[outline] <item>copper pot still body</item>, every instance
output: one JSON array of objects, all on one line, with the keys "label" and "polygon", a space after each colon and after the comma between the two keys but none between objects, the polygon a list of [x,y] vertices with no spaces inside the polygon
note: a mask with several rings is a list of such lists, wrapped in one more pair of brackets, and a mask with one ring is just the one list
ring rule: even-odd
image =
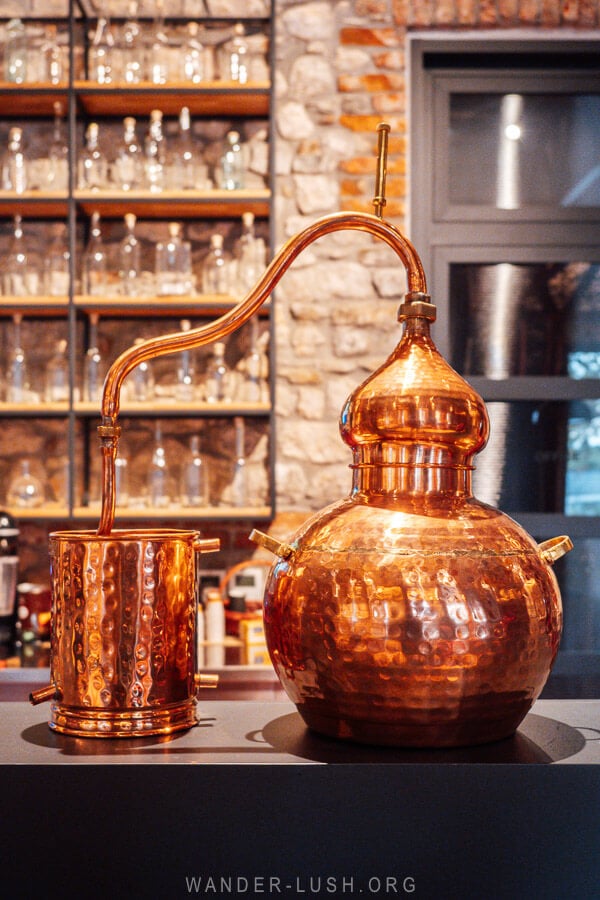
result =
[{"label": "copper pot still body", "polygon": [[[557,654],[562,628],[562,607],[558,584],[550,565],[573,546],[566,535],[539,544],[510,517],[472,496],[473,457],[484,448],[490,428],[484,400],[443,359],[431,338],[430,327],[436,315],[416,251],[398,232],[393,240],[374,226],[365,228],[390,242],[406,265],[409,289],[398,315],[403,331],[399,344],[382,366],[351,394],[341,413],[340,434],[352,452],[352,484],[349,496],[314,515],[287,544],[255,531],[251,537],[280,557],[269,572],[264,596],[264,625],[270,656],[281,683],[309,728],[325,735],[368,744],[415,747],[447,747],[485,743],[512,735],[542,691]],[[383,199],[380,188],[374,202]]]},{"label": "copper pot still body", "polygon": [[55,532],[49,536],[53,602],[52,617],[50,686],[32,694],[32,703],[51,699],[50,729],[59,733],[82,737],[128,737],[169,734],[196,725],[196,694],[204,678],[196,672],[197,557],[204,551],[216,549],[215,541],[201,540],[198,532],[167,529],[130,531],[116,530],[107,535],[84,531]]}]

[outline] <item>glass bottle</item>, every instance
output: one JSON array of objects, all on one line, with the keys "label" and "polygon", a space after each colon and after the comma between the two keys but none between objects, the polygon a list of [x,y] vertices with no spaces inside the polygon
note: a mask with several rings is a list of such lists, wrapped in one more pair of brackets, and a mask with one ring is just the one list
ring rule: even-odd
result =
[{"label": "glass bottle", "polygon": [[252,403],[260,403],[263,399],[262,357],[259,351],[258,344],[258,320],[254,318],[250,321],[251,336],[250,347],[244,359],[244,378],[242,392],[244,401]]},{"label": "glass bottle", "polygon": [[253,212],[245,212],[242,216],[242,233],[236,245],[236,288],[239,296],[244,296],[256,283],[266,266],[266,246],[264,240],[256,236],[254,223],[255,219]]},{"label": "glass bottle", "polygon": [[[195,371],[192,356],[192,351],[188,349],[180,352],[177,356],[177,369],[176,374],[177,378],[175,388],[175,399],[180,402],[191,403],[195,398]],[[187,319],[181,321],[180,328],[182,332],[188,332],[191,328],[191,322]]]},{"label": "glass bottle", "polygon": [[45,289],[47,294],[51,296],[67,296],[69,292],[70,276],[70,255],[67,237],[67,226],[63,223],[58,223],[53,231],[53,236],[45,260]]},{"label": "glass bottle", "polygon": [[197,434],[190,437],[189,450],[189,456],[182,469],[181,480],[180,501],[183,507],[200,507],[208,505],[208,474],[206,464],[200,452],[200,438]]},{"label": "glass bottle", "polygon": [[33,293],[37,293],[37,273],[31,272],[30,261],[24,236],[21,215],[15,215],[13,222],[13,233],[5,263],[3,274],[3,293],[8,296],[23,296]]},{"label": "glass bottle", "polygon": [[53,354],[46,367],[44,397],[47,402],[61,402],[68,401],[70,396],[69,383],[69,363],[67,355],[67,342],[64,338],[56,343]]},{"label": "glass bottle", "polygon": [[48,154],[48,168],[47,177],[48,189],[56,191],[67,191],[69,175],[69,151],[63,123],[63,106],[60,101],[56,101],[53,106],[54,116],[53,135]]},{"label": "glass bottle", "polygon": [[155,20],[150,35],[146,60],[146,71],[148,80],[154,84],[165,84],[169,78],[169,43],[164,22],[164,6],[162,0],[156,0],[155,7],[156,11]]},{"label": "glass bottle", "polygon": [[115,42],[109,18],[103,16],[98,19],[95,32],[92,34],[88,52],[88,79],[99,84],[110,84],[114,80],[113,65]]},{"label": "glass bottle", "polygon": [[120,506],[124,507],[129,504],[130,497],[129,495],[128,458],[122,441],[120,441],[115,460],[115,487],[116,499]]},{"label": "glass bottle", "polygon": [[242,23],[238,23],[234,26],[232,38],[224,44],[222,57],[221,76],[223,80],[233,81],[242,84],[246,84],[248,80],[249,54],[248,44],[245,35],[245,28]]},{"label": "glass bottle", "polygon": [[12,346],[9,357],[5,380],[6,388],[6,401],[10,403],[24,403],[31,399],[31,394],[29,387],[28,369],[25,351],[22,345],[21,327],[22,319],[22,314],[16,314],[12,316],[13,324],[13,333]]},{"label": "glass bottle", "polygon": [[141,257],[140,246],[135,233],[137,218],[135,214],[129,213],[124,216],[126,233],[119,246],[119,273],[121,293],[127,296],[137,296],[140,290],[141,268]]},{"label": "glass bottle", "polygon": [[119,189],[126,191],[133,190],[141,187],[143,176],[143,157],[142,148],[136,134],[136,121],[134,117],[128,116],[123,119],[123,134],[116,152],[111,174],[113,180]]},{"label": "glass bottle", "polygon": [[155,250],[155,272],[158,295],[186,295],[193,292],[193,283],[191,263],[191,244],[181,238],[181,224],[172,221],[169,225],[169,237],[167,241],[157,243]]},{"label": "glass bottle", "polygon": [[223,403],[231,401],[230,391],[231,385],[231,372],[225,360],[225,344],[221,342],[216,342],[213,347],[213,354],[206,372],[204,394],[205,392],[205,400],[210,403]]},{"label": "glass bottle", "polygon": [[240,141],[240,136],[238,132],[232,130],[227,133],[225,147],[221,159],[221,188],[225,190],[236,190],[243,189],[245,180],[245,168],[243,151]]},{"label": "glass bottle", "polygon": [[187,26],[187,32],[181,50],[181,77],[183,81],[198,84],[202,82],[204,78],[204,48],[200,39],[200,27],[198,22],[194,21],[190,21]]},{"label": "glass bottle", "polygon": [[121,46],[123,80],[128,84],[136,84],[143,80],[144,60],[144,49],[142,35],[138,20],[138,0],[130,0],[128,7],[128,16],[123,26]]},{"label": "glass bottle", "polygon": [[101,402],[103,385],[105,374],[105,368],[99,347],[99,338],[98,334],[99,314],[92,312],[89,316],[89,331],[88,348],[86,352],[84,363],[83,388],[84,400],[91,402]]},{"label": "glass bottle", "polygon": [[169,157],[169,174],[170,186],[175,190],[193,190],[196,186],[195,167],[196,155],[192,140],[190,111],[188,107],[183,107],[180,112],[179,119],[179,130],[176,136],[172,139]]},{"label": "glass bottle", "polygon": [[21,84],[27,81],[27,67],[28,43],[25,25],[20,18],[13,18],[8,23],[6,29],[6,37],[4,63],[5,78],[7,82]]},{"label": "glass bottle", "polygon": [[170,498],[168,492],[168,471],[166,453],[163,443],[161,427],[157,422],[155,429],[154,445],[152,454],[148,485],[149,502],[152,507],[157,508],[163,508],[168,506]]},{"label": "glass bottle", "polygon": [[145,176],[147,187],[153,192],[161,192],[164,188],[165,174],[166,148],[162,125],[163,115],[159,109],[151,110],[148,132],[145,139],[144,151],[145,157]]},{"label": "glass bottle", "polygon": [[[134,402],[148,402],[155,398],[155,381],[152,367],[150,359],[139,363],[132,372],[129,380],[127,394],[128,398]],[[139,345],[144,339],[140,337],[135,339],[134,345]]]},{"label": "glass bottle", "polygon": [[27,162],[24,149],[22,127],[12,127],[9,131],[8,146],[3,160],[2,177],[2,186],[4,190],[22,193],[26,191],[28,182]]},{"label": "glass bottle", "polygon": [[99,135],[99,127],[97,123],[93,122],[88,125],[86,132],[86,145],[79,158],[78,173],[78,189],[94,191],[104,188],[107,182],[107,160],[99,145],[98,139]]},{"label": "glass bottle", "polygon": [[96,211],[92,214],[89,239],[83,255],[82,268],[82,294],[90,296],[100,296],[106,294],[107,284],[107,264],[106,251],[103,243],[100,225],[100,214]]},{"label": "glass bottle", "polygon": [[11,478],[7,490],[7,500],[10,506],[21,508],[33,508],[41,506],[43,504],[45,497],[44,487],[40,479],[31,472],[30,459],[22,459],[19,463],[17,473]]},{"label": "glass bottle", "polygon": [[247,471],[245,453],[245,426],[244,419],[238,416],[234,418],[235,436],[235,460],[233,472],[233,476],[230,488],[230,502],[233,507],[243,507],[247,505],[248,501]]},{"label": "glass bottle", "polygon": [[64,81],[63,64],[63,60],[61,48],[58,39],[58,30],[56,24],[46,24],[44,35],[44,39],[41,45],[40,50],[42,57],[43,80],[54,85],[58,84]]},{"label": "glass bottle", "polygon": [[202,273],[202,289],[204,294],[227,294],[231,292],[231,276],[232,262],[230,254],[223,249],[223,236],[219,234],[212,234],[210,242],[209,250],[204,259]]}]

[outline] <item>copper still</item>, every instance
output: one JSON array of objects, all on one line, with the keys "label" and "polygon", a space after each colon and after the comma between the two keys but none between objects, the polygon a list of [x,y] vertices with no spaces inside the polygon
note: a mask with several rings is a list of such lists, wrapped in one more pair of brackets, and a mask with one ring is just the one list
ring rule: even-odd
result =
[{"label": "copper still", "polygon": [[490,741],[512,734],[541,691],[558,650],[562,621],[560,594],[550,564],[572,547],[566,536],[539,545],[509,517],[472,497],[473,456],[485,446],[489,423],[482,398],[442,359],[429,334],[435,315],[420,259],[411,243],[383,217],[388,126],[380,124],[375,214],[341,213],[323,217],[287,242],[246,297],[225,315],[197,329],[148,340],[125,351],[110,367],[102,398],[102,512],[97,532],[65,532],[52,535],[53,573],[53,619],[51,685],[32,694],[32,702],[53,699],[52,728],[68,733],[110,736],[169,732],[193,724],[194,687],[203,678],[195,673],[193,629],[194,552],[217,549],[194,533],[167,531],[113,532],[120,387],[126,375],[144,360],[222,340],[255,314],[295,258],[318,237],[342,229],[362,230],[386,242],[397,253],[407,272],[408,292],[398,314],[404,330],[399,345],[386,362],[352,394],[341,413],[341,435],[353,452],[353,481],[349,496],[313,516],[287,545],[255,530],[250,537],[278,554],[268,578],[264,602],[267,643],[277,675],[308,726],[324,734],[368,743],[407,746],[449,746]]},{"label": "copper still", "polygon": [[[485,446],[490,428],[483,399],[442,359],[429,333],[437,312],[429,297],[422,268],[414,248],[390,226],[385,234],[372,221],[364,228],[390,242],[406,266],[409,289],[398,316],[404,331],[394,352],[348,399],[340,415],[340,435],[353,452],[351,494],[317,513],[285,544],[254,530],[252,538],[279,556],[268,577],[264,601],[264,624],[268,648],[279,679],[308,727],[325,735],[370,744],[423,747],[445,747],[484,743],[512,735],[541,692],[557,654],[562,627],[561,597],[551,564],[573,546],[566,535],[538,544],[511,518],[474,498],[471,487],[474,456]],[[376,210],[382,210],[387,125],[381,125]]]}]

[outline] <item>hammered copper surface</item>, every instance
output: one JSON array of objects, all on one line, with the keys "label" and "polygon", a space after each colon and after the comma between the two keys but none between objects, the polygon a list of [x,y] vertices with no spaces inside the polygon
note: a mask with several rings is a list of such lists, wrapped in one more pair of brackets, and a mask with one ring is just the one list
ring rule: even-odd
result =
[{"label": "hammered copper surface", "polygon": [[89,532],[56,532],[50,536],[53,612],[51,679],[56,687],[56,699],[52,702],[50,728],[68,734],[107,736],[166,733],[195,725],[195,671],[196,557],[199,535],[195,532],[159,531],[127,532],[115,530],[109,537]]},{"label": "hammered copper surface", "polygon": [[571,547],[568,539],[540,546],[510,517],[474,499],[471,490],[472,456],[484,446],[489,426],[483,400],[444,361],[430,338],[428,317],[408,317],[400,344],[384,365],[351,395],[341,414],[340,433],[353,452],[353,482],[350,496],[315,515],[285,547],[285,556],[274,565],[266,586],[264,613],[267,644],[280,681],[309,727],[328,735],[367,743],[406,746],[453,746],[486,742],[511,735],[542,690],[558,650],[563,614],[557,582],[548,564]]}]

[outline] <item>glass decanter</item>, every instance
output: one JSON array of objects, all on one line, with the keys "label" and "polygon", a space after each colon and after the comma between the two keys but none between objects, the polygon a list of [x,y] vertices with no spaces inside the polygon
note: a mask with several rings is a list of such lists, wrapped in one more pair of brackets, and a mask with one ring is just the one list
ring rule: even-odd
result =
[{"label": "glass decanter", "polygon": [[221,55],[220,74],[222,80],[231,81],[241,84],[246,84],[248,80],[249,50],[245,34],[245,27],[241,22],[234,25],[232,38],[224,44]]},{"label": "glass decanter", "polygon": [[183,81],[198,84],[202,82],[204,78],[204,48],[200,39],[200,27],[197,21],[192,21],[188,23],[186,33],[181,50],[180,61],[181,59],[181,77]]},{"label": "glass decanter", "polygon": [[207,465],[200,452],[200,438],[197,434],[190,437],[189,450],[189,456],[182,469],[181,478],[180,501],[183,507],[200,507],[208,505],[208,476]]},{"label": "glass decanter", "polygon": [[12,18],[6,26],[6,37],[4,57],[4,71],[6,81],[15,84],[22,84],[27,81],[28,40],[25,26],[21,18]]},{"label": "glass decanter", "polygon": [[21,215],[16,215],[13,220],[13,233],[9,244],[8,253],[6,257],[2,279],[3,293],[7,296],[24,296],[37,294],[39,289],[39,272],[28,250],[23,230],[22,219]]},{"label": "glass decanter", "polygon": [[[188,349],[180,352],[177,356],[177,363],[175,393],[175,399],[180,402],[189,403],[193,402],[195,398],[195,369],[192,357],[192,351]],[[180,328],[182,332],[188,332],[191,328],[191,322],[187,319],[180,321]]]},{"label": "glass decanter", "polygon": [[9,131],[8,144],[4,155],[2,169],[2,188],[7,191],[13,191],[19,194],[24,192],[28,185],[28,166],[24,148],[23,133],[21,127],[12,127]]},{"label": "glass decanter", "polygon": [[193,292],[193,279],[191,263],[191,246],[189,242],[182,239],[180,223],[172,222],[169,225],[169,237],[167,241],[161,241],[156,244],[155,251],[155,272],[158,295],[187,295]]},{"label": "glass decanter", "polygon": [[146,62],[146,78],[154,84],[166,84],[169,78],[169,42],[164,23],[164,5],[162,0],[156,0],[155,8],[156,14],[147,47]]},{"label": "glass decanter", "polygon": [[140,290],[141,268],[141,256],[140,245],[135,233],[137,218],[135,214],[129,213],[124,216],[126,233],[119,245],[119,273],[121,293],[127,296],[137,296]]},{"label": "glass decanter", "polygon": [[91,33],[87,60],[88,78],[92,81],[106,85],[111,83],[114,79],[113,67],[115,46],[115,41],[109,18],[102,16],[98,19],[95,32]]},{"label": "glass decanter", "polygon": [[264,240],[255,235],[255,218],[253,212],[245,212],[242,216],[242,233],[236,245],[235,251],[236,273],[236,288],[238,295],[242,297],[254,286],[266,267],[266,246]]},{"label": "glass decanter", "polygon": [[242,388],[242,397],[245,402],[256,403],[260,403],[264,398],[263,396],[265,387],[264,380],[262,376],[263,360],[258,345],[258,320],[254,318],[250,322],[250,332],[251,336],[249,349],[243,360],[243,374],[244,378]]},{"label": "glass decanter", "polygon": [[25,351],[23,347],[21,334],[22,314],[18,313],[12,316],[13,326],[13,333],[12,344],[9,354],[5,378],[5,387],[6,401],[10,403],[25,403],[32,400],[29,382],[27,361]]},{"label": "glass decanter", "polygon": [[223,236],[219,234],[212,234],[210,242],[209,250],[204,259],[202,271],[202,289],[204,294],[230,294],[232,285],[232,257],[223,247]]},{"label": "glass decanter", "polygon": [[123,119],[123,134],[117,149],[111,171],[111,178],[120,190],[129,191],[141,187],[143,179],[144,161],[142,148],[136,133],[136,121],[134,117],[128,116]]},{"label": "glass decanter", "polygon": [[51,296],[67,296],[69,292],[70,274],[70,253],[67,238],[67,225],[59,222],[52,230],[52,239],[46,256],[44,260],[45,266],[45,289],[47,294]]},{"label": "glass decanter", "polygon": [[48,153],[47,186],[49,190],[64,192],[68,190],[69,168],[69,150],[63,122],[64,110],[61,101],[56,101],[53,105],[54,118],[52,139]]},{"label": "glass decanter", "polygon": [[127,452],[121,440],[115,460],[115,486],[117,501],[120,506],[124,507],[128,505],[130,500],[129,489],[129,462]]},{"label": "glass decanter", "polygon": [[190,112],[188,107],[183,107],[180,112],[178,123],[179,127],[178,132],[170,141],[170,150],[168,155],[169,175],[170,186],[175,190],[193,190],[196,186],[196,152],[192,141]]},{"label": "glass decanter", "polygon": [[54,351],[47,365],[45,375],[44,399],[48,402],[65,402],[69,400],[70,393],[69,378],[69,362],[67,354],[67,342],[64,338],[55,343]]},{"label": "glass decanter", "polygon": [[145,175],[146,185],[153,192],[161,192],[165,186],[166,146],[162,127],[163,114],[159,109],[151,110],[148,132],[144,141]]},{"label": "glass decanter", "polygon": [[230,131],[227,133],[225,146],[221,158],[221,182],[220,187],[224,190],[238,190],[244,188],[245,178],[245,166],[243,150],[240,141],[240,134],[236,131]]},{"label": "glass decanter", "polygon": [[82,263],[82,291],[84,295],[95,296],[101,296],[106,293],[107,285],[107,257],[100,226],[100,214],[96,210],[92,215],[89,239],[84,252]]},{"label": "glass decanter", "polygon": [[31,464],[29,459],[21,459],[18,464],[17,471],[10,480],[7,489],[7,501],[10,506],[17,508],[33,508],[41,506],[45,499],[45,492],[43,483],[31,470]]},{"label": "glass decanter", "polygon": [[138,19],[138,0],[130,0],[127,7],[128,11],[127,18],[123,26],[121,43],[120,45],[122,61],[123,80],[128,84],[136,84],[143,80],[144,72],[144,47],[143,38]]},{"label": "glass decanter", "polygon": [[99,145],[99,127],[97,123],[93,122],[88,125],[86,132],[86,144],[80,155],[78,163],[78,189],[87,190],[93,191],[102,189],[106,186],[108,170],[107,159]]},{"label": "glass decanter", "polygon": [[44,38],[40,47],[43,63],[43,80],[52,84],[56,85],[64,81],[63,60],[62,51],[58,39],[58,30],[56,24],[50,23],[45,26]]},{"label": "glass decanter", "polygon": [[91,402],[101,402],[103,385],[106,372],[106,367],[99,348],[99,336],[98,331],[99,317],[97,313],[92,312],[89,316],[89,330],[88,347],[84,361],[83,386],[84,400]]},{"label": "glass decanter", "polygon": [[152,453],[150,469],[148,477],[148,497],[150,505],[155,508],[163,508],[169,505],[170,499],[168,491],[168,470],[166,454],[162,436],[162,430],[158,422],[155,427],[154,447]]},{"label": "glass decanter", "polygon": [[218,342],[213,345],[213,354],[208,366],[205,378],[204,388],[205,400],[210,403],[222,403],[231,401],[231,371],[225,360],[225,344],[222,342]]},{"label": "glass decanter", "polygon": [[[130,375],[128,380],[125,384],[127,398],[134,402],[148,402],[154,399],[155,395],[155,381],[152,366],[150,361],[146,360],[137,365]],[[138,345],[144,341],[144,338],[135,338],[134,345]]]},{"label": "glass decanter", "polygon": [[232,481],[226,494],[224,500],[233,506],[238,508],[248,506],[248,495],[247,472],[245,449],[245,423],[242,417],[234,417],[235,439],[235,460]]}]

